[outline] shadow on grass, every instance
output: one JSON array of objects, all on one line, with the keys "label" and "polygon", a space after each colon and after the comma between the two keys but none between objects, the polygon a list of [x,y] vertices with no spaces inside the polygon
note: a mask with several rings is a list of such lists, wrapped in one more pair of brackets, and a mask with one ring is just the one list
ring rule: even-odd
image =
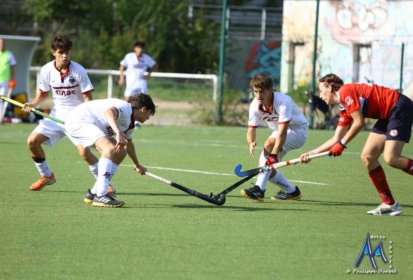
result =
[{"label": "shadow on grass", "polygon": [[125,195],[142,196],[175,196],[179,197],[180,196],[192,196],[190,195],[185,193],[179,194],[181,193],[125,193],[117,192],[116,195]]},{"label": "shadow on grass", "polygon": [[[381,203],[369,203],[351,202],[342,202],[328,201],[310,200],[300,200],[300,202],[306,202],[320,204],[324,205],[341,206],[369,206],[376,207]],[[413,205],[403,204],[402,203],[402,208],[413,208]]]},{"label": "shadow on grass", "polygon": [[230,209],[244,211],[298,211],[302,212],[307,211],[311,211],[307,209],[286,209],[262,208],[243,206],[227,206],[223,205],[223,206],[202,205],[191,205],[187,204],[185,205],[175,205],[171,207],[176,208],[181,208],[190,209],[197,208],[195,209],[210,208],[214,208],[226,210],[224,209]]}]

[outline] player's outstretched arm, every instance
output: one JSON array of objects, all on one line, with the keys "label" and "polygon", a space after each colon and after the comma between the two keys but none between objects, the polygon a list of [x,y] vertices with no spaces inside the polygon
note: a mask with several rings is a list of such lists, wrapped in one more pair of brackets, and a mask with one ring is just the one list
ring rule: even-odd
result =
[{"label": "player's outstretched arm", "polygon": [[29,102],[25,103],[22,109],[23,111],[28,113],[31,112],[31,108],[37,109],[41,104],[43,104],[46,99],[47,99],[48,95],[47,93],[39,92],[35,98],[32,102]]},{"label": "player's outstretched arm", "polygon": [[141,165],[140,164],[137,157],[135,148],[134,144],[132,140],[128,140],[127,147],[127,153],[129,157],[130,157],[134,164],[135,170],[142,175],[146,173],[145,172],[148,170],[143,166]]},{"label": "player's outstretched arm", "polygon": [[254,127],[248,127],[248,129],[247,133],[246,138],[248,145],[249,152],[252,157],[254,157],[254,153],[253,151],[256,145],[257,145],[256,140],[256,128]]},{"label": "player's outstretched arm", "polygon": [[306,163],[310,162],[309,156],[314,154],[318,154],[322,152],[328,151],[344,137],[349,129],[349,126],[337,126],[334,136],[321,145],[315,149],[309,152],[305,153],[300,156],[300,159],[302,163]]}]

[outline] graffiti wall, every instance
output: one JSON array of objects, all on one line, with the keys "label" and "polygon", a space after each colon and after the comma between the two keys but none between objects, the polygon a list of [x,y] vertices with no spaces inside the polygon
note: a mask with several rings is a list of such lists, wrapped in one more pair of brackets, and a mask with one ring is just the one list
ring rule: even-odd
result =
[{"label": "graffiti wall", "polygon": [[253,75],[261,73],[266,73],[270,75],[273,79],[275,85],[278,85],[280,82],[281,43],[277,41],[267,43],[265,42],[256,43],[251,47],[249,56],[245,64],[245,78],[250,79]]},{"label": "graffiti wall", "polygon": [[[317,46],[316,79],[328,73],[336,73],[346,82],[372,82],[393,88],[399,88],[401,79],[400,75],[402,50],[402,43],[404,43],[404,56],[402,86],[405,91],[413,91],[413,18],[411,14],[413,7],[413,1],[357,0],[347,1],[320,1]],[[285,1],[283,19],[283,41],[281,51],[281,90],[286,91],[291,78],[296,85],[311,84],[316,12],[316,1]],[[289,64],[288,60],[291,43],[305,43],[294,51],[294,65]],[[294,67],[294,71],[290,71],[288,67]]]}]

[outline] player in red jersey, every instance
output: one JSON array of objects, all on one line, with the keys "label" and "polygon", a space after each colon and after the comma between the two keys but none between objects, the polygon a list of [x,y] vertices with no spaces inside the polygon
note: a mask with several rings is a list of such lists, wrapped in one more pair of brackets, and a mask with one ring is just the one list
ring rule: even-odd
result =
[{"label": "player in red jersey", "polygon": [[328,151],[334,156],[340,156],[348,143],[361,131],[365,124],[365,118],[378,119],[370,133],[361,154],[361,159],[367,170],[371,181],[377,190],[382,200],[382,204],[375,209],[366,213],[373,215],[380,215],[393,216],[402,214],[402,208],[398,202],[394,200],[386,179],[385,174],[378,159],[382,153],[386,163],[394,168],[400,169],[413,176],[413,160],[400,155],[405,144],[410,140],[413,121],[413,102],[407,97],[395,90],[376,85],[358,84],[345,84],[336,74],[328,74],[319,80],[320,97],[328,104],[339,103],[341,112],[337,128],[333,137],[317,148],[310,152],[301,155],[301,161],[306,163],[310,161],[308,155]]}]

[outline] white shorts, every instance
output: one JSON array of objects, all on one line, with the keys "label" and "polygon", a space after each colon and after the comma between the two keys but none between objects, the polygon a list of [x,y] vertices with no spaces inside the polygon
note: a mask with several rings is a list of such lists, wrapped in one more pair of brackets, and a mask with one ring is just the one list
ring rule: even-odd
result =
[{"label": "white shorts", "polygon": [[[9,88],[9,82],[7,81],[8,82],[4,82],[0,83],[0,95],[5,96],[7,96]],[[2,101],[1,99],[0,101]]]},{"label": "white shorts", "polygon": [[132,97],[140,93],[148,94],[147,83],[147,81],[145,80],[137,80],[139,81],[135,81],[132,85],[127,85],[125,92],[125,97]]},{"label": "white shorts", "polygon": [[66,121],[66,128],[69,135],[85,148],[89,147],[94,145],[96,141],[103,137],[107,136],[100,128],[93,123],[86,121],[82,119],[73,119]]},{"label": "white shorts", "polygon": [[62,124],[49,119],[44,118],[46,119],[41,120],[39,124],[33,131],[34,132],[41,134],[45,136],[49,139],[42,143],[48,146],[52,146],[60,140],[65,136],[67,136],[74,145],[76,146],[80,143],[72,137],[67,133],[66,127]]},{"label": "white shorts", "polygon": [[[283,149],[278,155],[278,159],[281,161],[283,157],[287,154],[288,151],[301,148],[305,143],[307,139],[308,135],[308,129],[306,128],[295,129],[297,128],[290,129],[290,127],[287,132],[287,135],[286,140],[284,144]],[[278,131],[274,131],[269,137],[270,138],[277,138],[278,134]]]}]

